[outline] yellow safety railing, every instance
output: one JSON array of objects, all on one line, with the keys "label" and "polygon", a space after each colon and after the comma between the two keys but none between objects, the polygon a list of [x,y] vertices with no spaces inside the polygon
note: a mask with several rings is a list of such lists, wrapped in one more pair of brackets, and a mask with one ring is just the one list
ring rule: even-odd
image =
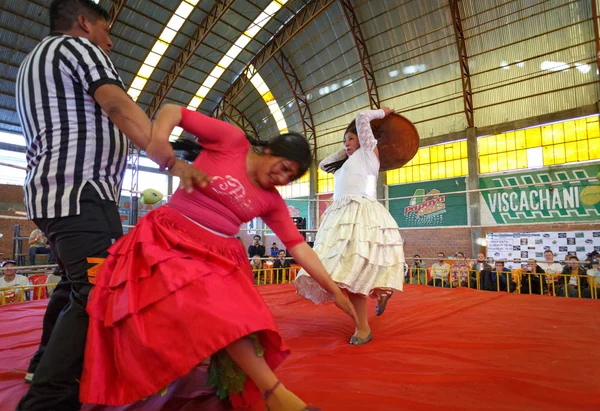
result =
[{"label": "yellow safety railing", "polygon": [[29,300],[35,300],[47,298],[48,295],[47,290],[56,288],[56,284],[38,284],[36,285],[13,286],[0,288],[0,305],[4,305],[8,302],[6,300],[14,295],[13,303],[21,302]]},{"label": "yellow safety railing", "polygon": [[261,269],[253,270],[255,282],[256,285],[277,284],[285,284],[294,282],[296,278],[299,268],[297,267],[292,267],[288,268],[265,268]]},{"label": "yellow safety railing", "polygon": [[600,278],[587,275],[553,274],[524,272],[520,269],[498,273],[486,270],[463,270],[453,277],[452,270],[439,277],[434,278],[435,272],[429,267],[417,269],[411,268],[406,274],[406,283],[411,284],[417,284],[447,288],[459,288],[463,287],[491,291],[502,291],[523,294],[534,294],[558,296],[569,298],[584,298],[599,299]]},{"label": "yellow safety railing", "polygon": [[[463,271],[469,275],[458,276],[457,281],[452,281],[452,272],[437,279],[432,278],[430,270],[426,268],[424,273],[418,273],[412,269],[407,272],[407,283],[448,288],[471,288],[479,290],[500,291],[523,294],[535,294],[557,296],[569,298],[584,298],[599,299],[600,293],[600,278],[586,275],[554,274],[536,274],[515,270],[508,272],[502,272],[493,279],[491,271],[479,271],[473,270]],[[53,289],[57,284],[38,284],[0,288],[0,305],[5,305],[7,296],[14,294],[14,303],[47,298],[49,290]],[[291,267],[289,268],[269,268],[253,270],[255,285],[280,284],[294,283],[300,267]],[[503,274],[507,280],[500,280]],[[537,288],[539,292],[533,292],[533,288]],[[539,287],[531,287],[536,283]]]}]

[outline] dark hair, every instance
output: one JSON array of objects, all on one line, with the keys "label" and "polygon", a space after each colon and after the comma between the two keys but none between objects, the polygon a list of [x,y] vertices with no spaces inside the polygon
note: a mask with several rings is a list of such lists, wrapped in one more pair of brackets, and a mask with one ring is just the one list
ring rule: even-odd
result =
[{"label": "dark hair", "polygon": [[94,23],[100,18],[108,22],[110,21],[110,15],[104,8],[90,0],[54,0],[49,7],[50,23],[50,32],[61,31],[66,31],[70,30],[77,19],[79,15],[83,15]]},{"label": "dark hair", "polygon": [[250,136],[246,136],[250,143],[254,146],[263,148],[263,150],[268,149],[271,151],[272,155],[285,158],[291,161],[296,161],[299,165],[298,174],[294,177],[296,179],[304,175],[309,168],[312,162],[312,155],[309,143],[303,135],[293,132],[288,132],[267,140],[258,140]]},{"label": "dark hair", "polygon": [[[348,157],[346,156],[345,158],[323,166],[326,172],[330,173],[334,173],[343,166],[343,164],[347,161]],[[348,126],[344,132],[343,136],[343,140],[345,140],[345,135],[349,132],[351,132],[357,135],[358,135],[356,124],[356,120],[353,120]]]},{"label": "dark hair", "polygon": [[437,255],[442,254],[445,258],[445,253],[443,252],[438,252]]},{"label": "dark hair", "polygon": [[456,253],[455,257],[458,257],[459,254],[462,255],[463,259],[465,256],[465,254],[464,253],[459,251],[459,252]]},{"label": "dark hair", "polygon": [[349,132],[354,133],[352,134],[358,135],[356,123],[356,120],[353,120],[348,126],[345,131],[344,134],[344,138],[345,140],[345,135]]},{"label": "dark hair", "polygon": [[[294,179],[299,178],[306,173],[312,162],[312,155],[309,143],[303,135],[293,132],[288,132],[267,140],[259,140],[246,134],[247,139],[254,147],[260,147],[263,151],[268,148],[274,156],[279,156],[298,163],[299,167],[298,173]],[[171,143],[173,150],[182,153],[177,156],[192,163],[204,148],[198,142],[183,138],[179,139]]]},{"label": "dark hair", "polygon": [[579,260],[577,256],[575,255],[571,255],[567,257],[569,258],[567,259],[574,260],[575,260],[579,262]]}]

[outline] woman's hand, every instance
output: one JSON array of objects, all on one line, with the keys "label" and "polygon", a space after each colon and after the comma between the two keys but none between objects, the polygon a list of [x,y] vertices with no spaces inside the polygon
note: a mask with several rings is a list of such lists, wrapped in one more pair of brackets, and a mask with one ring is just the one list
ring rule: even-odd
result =
[{"label": "woman's hand", "polygon": [[338,290],[333,296],[333,300],[336,306],[341,310],[352,318],[358,328],[358,323],[359,323],[357,314],[353,305],[346,295],[338,288]]},{"label": "woman's hand", "polygon": [[179,188],[183,189],[189,194],[193,192],[195,186],[203,188],[207,186],[211,181],[211,177],[207,174],[184,161],[177,159],[175,159],[172,166],[169,169],[170,174],[180,178]]},{"label": "woman's hand", "polygon": [[382,107],[381,108],[384,112],[386,117],[387,116],[391,114],[395,113],[394,109],[387,107]]},{"label": "woman's hand", "polygon": [[146,155],[153,161],[159,165],[160,171],[173,168],[177,159],[170,143],[162,139],[153,138],[150,142],[146,148]]},{"label": "woman's hand", "polygon": [[181,112],[182,108],[171,104],[166,104],[159,112],[152,127],[151,134],[151,139],[145,150],[148,157],[158,164],[161,171],[168,169],[172,169],[177,161],[174,151],[169,141],[169,138],[175,127],[181,123],[182,116]]}]

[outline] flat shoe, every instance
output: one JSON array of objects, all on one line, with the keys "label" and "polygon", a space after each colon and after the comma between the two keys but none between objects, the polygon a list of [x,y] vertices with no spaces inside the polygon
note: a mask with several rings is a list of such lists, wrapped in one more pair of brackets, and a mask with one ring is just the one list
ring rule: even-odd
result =
[{"label": "flat shoe", "polygon": [[380,316],[384,313],[387,303],[393,294],[393,292],[392,292],[388,294],[387,294],[380,299],[378,299],[376,307],[376,316]]},{"label": "flat shoe", "polygon": [[370,332],[368,336],[364,338],[353,336],[350,340],[350,344],[356,346],[363,345],[371,341],[372,339],[372,332]]}]

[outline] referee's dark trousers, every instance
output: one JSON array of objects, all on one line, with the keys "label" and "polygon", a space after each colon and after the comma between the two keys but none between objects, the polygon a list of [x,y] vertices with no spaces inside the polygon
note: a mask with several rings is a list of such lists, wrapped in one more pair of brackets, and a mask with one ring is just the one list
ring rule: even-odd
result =
[{"label": "referee's dark trousers", "polygon": [[[79,395],[79,381],[81,377],[89,318],[86,309],[89,294],[93,286],[88,279],[88,271],[98,263],[99,259],[106,257],[108,249],[116,239],[122,236],[122,227],[117,207],[114,202],[101,199],[92,185],[86,184],[82,191],[80,199],[80,215],[66,217],[35,220],[36,225],[47,234],[50,241],[54,246],[66,272],[66,277],[71,289],[68,303],[59,314],[46,347],[40,347],[43,351],[29,391],[21,400],[16,409],[25,411],[46,410],[75,410],[80,408]],[[64,306],[64,298],[51,298],[46,312],[52,313]]]}]

